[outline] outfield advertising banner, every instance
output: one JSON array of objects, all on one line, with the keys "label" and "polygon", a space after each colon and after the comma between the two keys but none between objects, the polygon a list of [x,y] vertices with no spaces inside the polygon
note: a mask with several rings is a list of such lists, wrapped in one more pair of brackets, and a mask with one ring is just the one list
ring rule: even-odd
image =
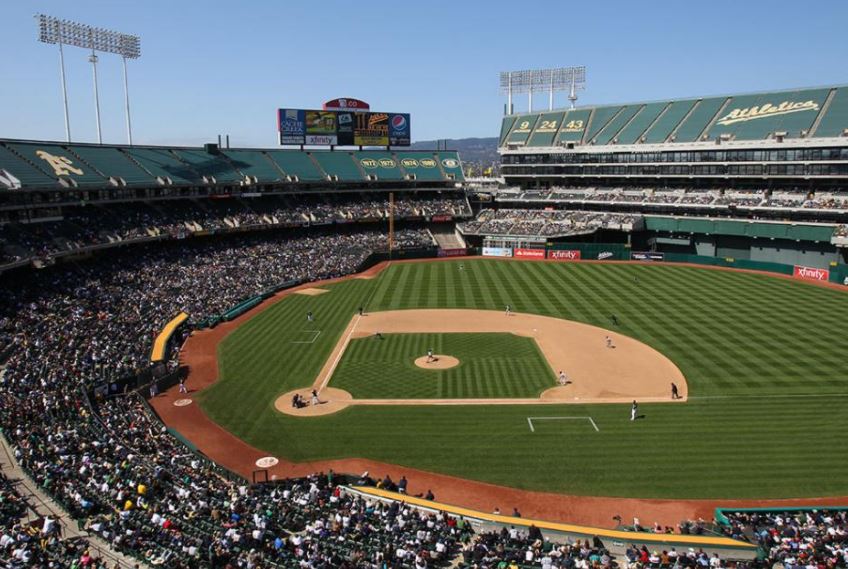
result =
[{"label": "outfield advertising banner", "polygon": [[548,253],[548,258],[551,259],[566,261],[576,261],[581,259],[581,250],[550,250]]},{"label": "outfield advertising banner", "polygon": [[545,249],[525,248],[516,248],[514,251],[514,257],[519,258],[532,258],[541,259],[545,258]]},{"label": "outfield advertising banner", "polygon": [[830,274],[829,270],[795,265],[793,271],[793,277],[805,280],[822,281],[828,281]]},{"label": "outfield advertising banner", "polygon": [[411,122],[409,113],[381,113],[368,111],[358,112],[350,110],[338,110],[278,109],[278,127],[281,145],[362,146],[409,146],[411,142]]},{"label": "outfield advertising banner", "polygon": [[438,257],[459,257],[467,255],[467,249],[463,248],[459,248],[441,249],[441,247],[438,251]]},{"label": "outfield advertising banner", "polygon": [[658,252],[631,252],[631,260],[644,261],[664,261],[664,253]]},{"label": "outfield advertising banner", "polygon": [[483,256],[496,257],[512,257],[512,248],[490,247],[483,247],[482,252]]}]

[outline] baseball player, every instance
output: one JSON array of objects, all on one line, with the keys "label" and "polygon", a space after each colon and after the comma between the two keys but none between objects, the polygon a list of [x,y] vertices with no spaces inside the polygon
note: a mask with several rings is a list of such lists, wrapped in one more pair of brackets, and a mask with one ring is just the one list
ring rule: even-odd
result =
[{"label": "baseball player", "polygon": [[434,355],[433,350],[431,347],[427,352],[427,358],[426,362],[429,363],[433,362],[435,359]]},{"label": "baseball player", "polygon": [[307,321],[309,322],[313,322],[314,320],[314,316],[312,311],[308,311],[307,314]]},{"label": "baseball player", "polygon": [[184,377],[179,378],[179,393],[187,394],[187,388],[185,382],[186,381]]},{"label": "baseball player", "polygon": [[511,307],[508,303],[505,308],[505,314],[506,316],[510,316],[511,312]]},{"label": "baseball player", "polygon": [[673,381],[671,384],[671,397],[673,400],[680,399],[679,391],[677,386]]},{"label": "baseball player", "polygon": [[631,407],[631,414],[630,419],[631,421],[635,421],[637,417],[638,409],[638,405],[636,401],[634,400]]},{"label": "baseball player", "polygon": [[563,370],[559,370],[559,377],[558,381],[559,385],[565,385],[568,383],[568,379],[566,374]]},{"label": "baseball player", "polygon": [[614,348],[612,339],[610,336],[606,336],[605,339],[605,343],[607,348]]}]

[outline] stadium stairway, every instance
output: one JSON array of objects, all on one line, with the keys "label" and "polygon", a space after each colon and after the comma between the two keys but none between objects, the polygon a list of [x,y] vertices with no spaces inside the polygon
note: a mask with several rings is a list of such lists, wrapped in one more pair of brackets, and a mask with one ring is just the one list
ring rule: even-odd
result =
[{"label": "stadium stairway", "polygon": [[428,229],[438,246],[442,249],[454,249],[465,248],[466,244],[453,226],[449,227],[445,227],[444,224],[431,225]]}]

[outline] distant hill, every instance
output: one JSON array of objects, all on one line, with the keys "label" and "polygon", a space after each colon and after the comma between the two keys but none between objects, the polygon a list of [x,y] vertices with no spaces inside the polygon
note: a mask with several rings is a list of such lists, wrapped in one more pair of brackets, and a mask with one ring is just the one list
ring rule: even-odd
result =
[{"label": "distant hill", "polygon": [[414,142],[409,149],[416,150],[436,150],[440,142],[443,146],[446,142],[448,150],[454,150],[458,151],[463,162],[467,166],[475,166],[480,169],[487,168],[494,163],[498,165],[500,161],[497,152],[498,137],[489,137],[487,138],[477,138],[447,139],[439,141],[422,141]]}]

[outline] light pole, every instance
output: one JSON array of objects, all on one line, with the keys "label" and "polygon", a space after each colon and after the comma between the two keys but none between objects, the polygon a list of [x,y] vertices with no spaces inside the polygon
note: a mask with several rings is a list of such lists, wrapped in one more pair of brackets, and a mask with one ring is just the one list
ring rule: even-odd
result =
[{"label": "light pole", "polygon": [[584,89],[586,80],[586,66],[573,67],[555,68],[504,72],[500,72],[500,91],[508,96],[507,114],[512,114],[512,99],[514,94],[521,93],[528,93],[528,112],[532,112],[532,97],[534,92],[541,92],[548,91],[549,111],[554,109],[554,93],[560,91],[568,91],[572,109],[577,98],[576,91]]},{"label": "light pole", "polygon": [[125,105],[128,143],[132,145],[132,137],[126,60],[140,58],[140,40],[138,36],[130,35],[60,19],[42,14],[38,14],[39,42],[58,45],[60,54],[60,69],[65,117],[66,140],[70,142],[70,132],[68,110],[67,91],[65,81],[63,45],[85,48],[92,52],[88,59],[92,63],[95,101],[96,125],[98,136],[98,143],[102,143],[99,97],[96,66],[98,61],[97,52],[112,53],[122,57],[125,98]]}]

